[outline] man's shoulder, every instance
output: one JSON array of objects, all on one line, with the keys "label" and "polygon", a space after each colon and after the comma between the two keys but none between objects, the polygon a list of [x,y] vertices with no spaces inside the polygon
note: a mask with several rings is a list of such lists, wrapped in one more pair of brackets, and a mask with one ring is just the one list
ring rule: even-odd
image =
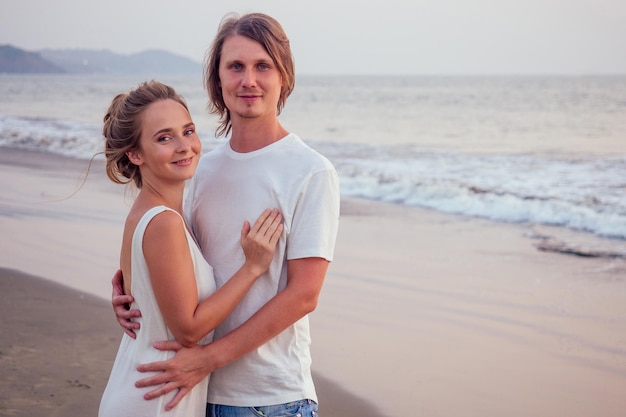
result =
[{"label": "man's shoulder", "polygon": [[203,153],[200,159],[200,163],[202,163],[202,161],[214,159],[224,156],[225,152],[224,153],[225,146],[229,142],[220,142],[215,145],[215,146],[208,150]]},{"label": "man's shoulder", "polygon": [[[310,143],[306,142],[297,135],[292,133],[284,139],[290,139],[290,143],[292,147],[296,149],[304,155],[311,159],[312,161],[316,161],[320,164],[332,167],[332,165],[328,159],[321,153],[313,147]],[[292,153],[295,149],[291,149]]]}]

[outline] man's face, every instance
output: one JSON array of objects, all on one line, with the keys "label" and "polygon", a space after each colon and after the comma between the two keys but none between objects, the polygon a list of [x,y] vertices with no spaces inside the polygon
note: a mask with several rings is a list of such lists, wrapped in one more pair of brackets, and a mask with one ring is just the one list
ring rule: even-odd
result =
[{"label": "man's face", "polygon": [[281,75],[272,59],[261,44],[244,36],[237,35],[226,38],[222,47],[219,71],[220,84],[224,101],[230,112],[231,121],[235,124],[243,119],[264,118],[276,119],[277,115],[277,106],[281,91],[282,83]]}]

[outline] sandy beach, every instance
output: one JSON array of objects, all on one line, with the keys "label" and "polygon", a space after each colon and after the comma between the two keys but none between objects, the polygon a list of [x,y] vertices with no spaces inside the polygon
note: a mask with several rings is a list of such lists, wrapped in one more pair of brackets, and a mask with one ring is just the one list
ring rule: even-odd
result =
[{"label": "sandy beach", "polygon": [[[342,216],[336,251],[317,310],[312,315],[313,357],[322,417],[462,416],[605,417],[622,416],[626,407],[626,261],[622,258],[582,257],[537,250],[538,240],[532,237],[549,229],[520,224],[503,224],[442,214],[431,211],[356,200],[342,201]],[[100,161],[95,163],[85,185],[73,196],[87,162],[53,155],[1,148],[0,157],[0,286],[3,292],[0,329],[0,416],[94,416],[121,334],[109,306],[110,279],[116,268],[122,225],[133,195],[106,180]]]}]

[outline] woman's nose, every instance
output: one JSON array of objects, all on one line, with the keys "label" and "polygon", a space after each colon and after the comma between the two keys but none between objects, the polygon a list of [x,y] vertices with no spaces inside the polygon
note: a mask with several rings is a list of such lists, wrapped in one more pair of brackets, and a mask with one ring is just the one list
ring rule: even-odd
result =
[{"label": "woman's nose", "polygon": [[188,140],[186,140],[186,137],[178,137],[177,140],[177,146],[176,148],[178,152],[184,152],[188,151],[191,147],[191,146]]}]

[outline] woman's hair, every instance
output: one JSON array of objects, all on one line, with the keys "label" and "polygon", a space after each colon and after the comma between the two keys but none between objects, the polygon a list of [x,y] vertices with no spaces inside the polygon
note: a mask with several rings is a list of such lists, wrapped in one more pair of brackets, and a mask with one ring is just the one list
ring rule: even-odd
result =
[{"label": "woman's hair", "polygon": [[220,86],[219,69],[223,45],[228,37],[238,35],[244,36],[261,44],[274,62],[281,76],[282,86],[277,108],[277,115],[281,112],[287,99],[295,87],[295,67],[289,41],[280,23],[271,17],[260,13],[254,13],[241,16],[234,14],[227,15],[221,22],[214,41],[204,60],[204,84],[209,96],[209,112],[218,115],[220,123],[216,131],[216,136],[227,135],[230,131],[231,127],[230,113],[225,104]]},{"label": "woman's hair", "polygon": [[151,104],[158,101],[169,99],[175,100],[188,110],[187,104],[182,97],[178,95],[172,87],[153,80],[142,83],[136,88],[127,93],[118,94],[112,101],[104,118],[103,134],[105,141],[106,174],[114,182],[120,184],[126,184],[133,181],[139,189],[143,185],[139,167],[131,162],[127,155],[128,151],[139,149],[141,133],[142,115],[146,108]]}]

